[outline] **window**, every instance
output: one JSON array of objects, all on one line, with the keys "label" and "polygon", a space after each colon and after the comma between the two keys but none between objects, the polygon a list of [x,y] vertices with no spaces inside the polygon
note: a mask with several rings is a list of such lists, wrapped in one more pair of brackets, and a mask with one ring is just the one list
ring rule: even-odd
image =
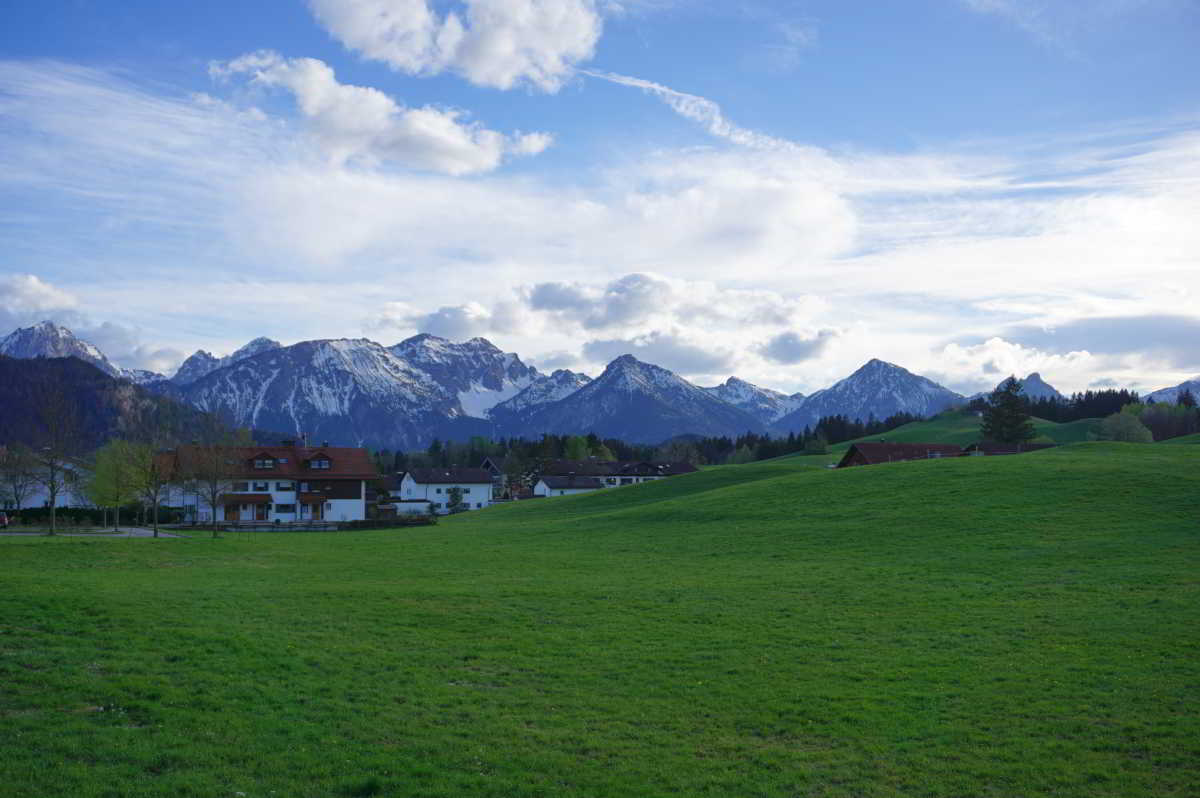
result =
[{"label": "window", "polygon": [[302,492],[309,492],[309,483],[305,482],[301,482],[299,489]]},{"label": "window", "polygon": [[484,505],[480,502],[475,504],[477,509],[481,509],[483,506]]},{"label": "window", "polygon": [[328,470],[330,467],[330,460],[324,458],[320,458],[310,461],[310,468],[317,469]]},{"label": "window", "polygon": [[435,489],[435,491],[437,494],[441,494],[442,492],[442,488],[439,487]]},{"label": "window", "polygon": [[464,487],[462,490],[463,495],[466,496],[470,494],[470,488]]},{"label": "window", "polygon": [[249,489],[247,482],[234,482],[231,488],[232,492],[247,492]]},{"label": "window", "polygon": [[295,488],[294,483],[290,482],[276,482],[276,491],[293,491]]},{"label": "window", "polygon": [[268,458],[259,458],[254,460],[254,469],[273,469],[275,465],[275,460]]},{"label": "window", "polygon": [[276,461],[280,464],[286,464],[288,463],[288,459],[286,458],[280,458]]},{"label": "window", "polygon": [[269,490],[270,482],[253,482],[253,491],[265,491]]},{"label": "window", "polygon": [[296,504],[275,504],[275,512],[279,514],[294,514],[296,511]]},{"label": "window", "polygon": [[441,509],[443,505],[439,502],[434,502],[436,503],[433,503],[434,508]]}]

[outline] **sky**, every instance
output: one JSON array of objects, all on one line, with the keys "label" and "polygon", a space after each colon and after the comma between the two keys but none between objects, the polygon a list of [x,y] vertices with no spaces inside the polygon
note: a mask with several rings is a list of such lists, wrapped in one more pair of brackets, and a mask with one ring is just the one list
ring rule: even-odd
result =
[{"label": "sky", "polygon": [[1154,390],[1200,374],[1200,5],[1192,0],[750,0],[273,0],[166,4],[155,0],[17,0],[7,3],[0,33],[0,334],[47,318],[66,325],[124,366],[170,373],[196,348],[222,355],[261,335],[289,344],[315,338],[369,338],[387,346],[422,331],[459,341],[480,335],[542,369],[569,368],[596,375],[610,359],[628,352],[708,386],[733,375],[776,390],[812,392],[879,357],[966,393],[1036,371],[1064,392],[1114,386]]}]

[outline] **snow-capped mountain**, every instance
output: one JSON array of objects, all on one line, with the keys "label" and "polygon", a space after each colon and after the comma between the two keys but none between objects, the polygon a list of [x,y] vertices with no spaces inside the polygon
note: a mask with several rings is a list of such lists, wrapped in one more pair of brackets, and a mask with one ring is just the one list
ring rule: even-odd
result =
[{"label": "snow-capped mountain", "polygon": [[[1033,372],[1023,379],[1018,380],[1022,387],[1024,395],[1030,399],[1052,399],[1064,402],[1067,398],[1052,386],[1044,381],[1039,372]],[[991,394],[990,390],[972,395],[969,399],[986,398]],[[1001,387],[1007,380],[1007,378],[996,385],[997,388]]]},{"label": "snow-capped mountain", "polygon": [[178,386],[188,385],[209,374],[246,358],[277,349],[282,346],[279,342],[259,336],[229,355],[219,358],[204,350],[198,350],[186,359],[171,378],[171,382]]},{"label": "snow-capped mountain", "polygon": [[798,409],[775,422],[775,429],[785,433],[813,426],[821,417],[839,415],[865,421],[872,417],[881,420],[900,412],[929,417],[966,399],[924,377],[913,374],[899,366],[876,359],[872,359],[852,374],[829,388],[817,391],[805,398]]},{"label": "snow-capped mountain", "polygon": [[234,424],[310,436],[309,440],[331,440],[346,445],[365,445],[409,449],[425,446],[436,427],[463,413],[454,393],[383,346],[365,339],[311,340],[286,347],[269,348],[219,369],[182,388],[183,397],[196,407],[226,415]]},{"label": "snow-capped mountain", "polygon": [[431,376],[437,383],[454,393],[465,416],[487,418],[489,410],[499,403],[511,399],[541,376],[536,368],[525,365],[515,353],[504,353],[485,338],[477,337],[458,344],[429,334],[419,334],[390,347],[388,351]]},{"label": "snow-capped mountain", "polygon": [[1144,402],[1177,403],[1179,394],[1188,389],[1200,403],[1200,374],[1196,377],[1175,386],[1156,390],[1143,397]]},{"label": "snow-capped mountain", "polygon": [[772,389],[759,387],[731,375],[722,385],[703,388],[706,392],[719,399],[752,414],[764,423],[769,424],[797,409],[805,396],[801,393],[789,395]]},{"label": "snow-capped mountain", "polygon": [[611,362],[600,376],[559,401],[537,408],[525,421],[523,432],[528,438],[544,433],[595,433],[601,437],[614,437],[631,442],[657,443],[682,434],[696,434],[706,436],[736,436],[748,431],[763,432],[766,427],[754,416],[715,397],[664,368],[639,361],[631,355],[624,355]]},{"label": "snow-capped mountain", "polygon": [[525,388],[511,398],[499,403],[490,409],[489,416],[495,420],[509,419],[526,415],[539,407],[564,399],[592,381],[588,375],[564,369],[557,369],[551,375],[539,375]]},{"label": "snow-capped mountain", "polygon": [[140,385],[148,385],[166,379],[163,375],[139,369],[124,369],[114,364],[94,345],[75,336],[71,330],[49,321],[43,321],[31,327],[18,329],[0,340],[0,354],[22,359],[75,357],[95,366],[108,375],[116,378],[125,379]]}]

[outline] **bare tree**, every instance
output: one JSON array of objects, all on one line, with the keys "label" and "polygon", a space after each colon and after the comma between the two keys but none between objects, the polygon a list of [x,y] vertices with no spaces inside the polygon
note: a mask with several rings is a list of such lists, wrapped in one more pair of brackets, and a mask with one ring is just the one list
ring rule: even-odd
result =
[{"label": "bare tree", "polygon": [[74,481],[78,464],[77,457],[80,451],[82,426],[76,402],[65,394],[64,387],[51,376],[34,387],[35,396],[34,439],[38,442],[32,452],[34,480],[46,489],[50,512],[50,536],[57,533],[56,511],[59,497]]},{"label": "bare tree", "polygon": [[218,537],[219,521],[218,517],[221,498],[230,491],[232,481],[241,470],[236,447],[252,444],[247,434],[242,431],[232,431],[215,416],[210,416],[205,425],[200,439],[190,445],[179,447],[178,458],[179,478],[195,487],[196,492],[207,501],[212,511],[212,538]]},{"label": "bare tree", "polygon": [[154,537],[159,537],[159,505],[171,479],[171,461],[168,453],[157,450],[153,445],[146,443],[135,443],[130,445],[129,451],[131,471],[136,493],[143,502],[151,508]]},{"label": "bare tree", "polygon": [[34,461],[28,449],[20,445],[9,447],[0,447],[0,496],[6,497],[14,503],[16,509],[20,510],[31,495],[37,483],[34,474]]}]

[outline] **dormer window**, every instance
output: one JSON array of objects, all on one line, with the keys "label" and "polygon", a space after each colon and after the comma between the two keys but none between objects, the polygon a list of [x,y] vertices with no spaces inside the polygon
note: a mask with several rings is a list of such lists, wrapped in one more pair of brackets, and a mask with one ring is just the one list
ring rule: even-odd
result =
[{"label": "dormer window", "polygon": [[254,459],[254,468],[258,470],[270,469],[274,469],[276,461],[273,458],[265,457]]},{"label": "dormer window", "polygon": [[322,457],[310,461],[310,468],[328,470],[330,467],[330,459]]}]

